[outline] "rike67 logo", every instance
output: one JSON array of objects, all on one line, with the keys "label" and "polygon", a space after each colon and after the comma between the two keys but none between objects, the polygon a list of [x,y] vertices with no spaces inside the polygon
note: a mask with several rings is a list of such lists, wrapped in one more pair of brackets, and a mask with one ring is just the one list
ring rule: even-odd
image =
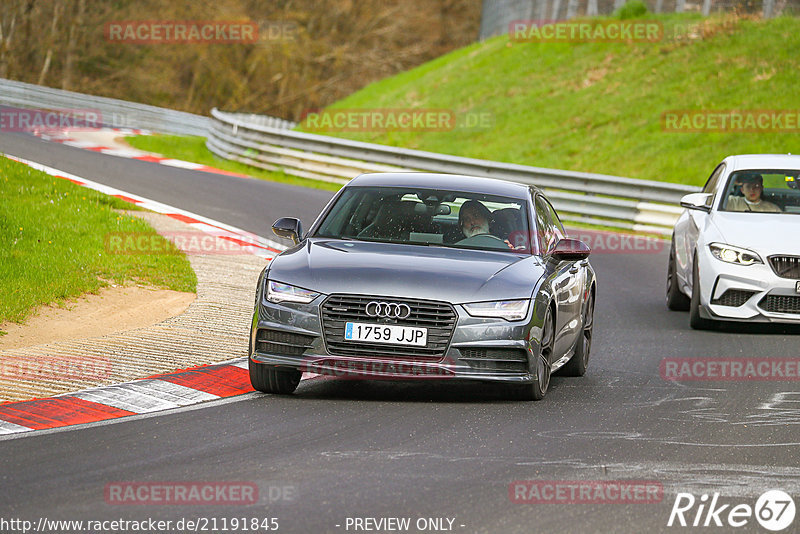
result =
[{"label": "rike67 logo", "polygon": [[704,494],[698,499],[690,493],[678,493],[670,514],[667,526],[718,527],[741,527],[749,524],[754,516],[760,526],[770,531],[782,531],[791,525],[795,517],[796,510],[794,501],[790,495],[780,490],[769,490],[761,495],[757,500],[754,507],[744,503],[735,505],[718,503],[719,493],[714,493],[709,502],[709,495]]}]

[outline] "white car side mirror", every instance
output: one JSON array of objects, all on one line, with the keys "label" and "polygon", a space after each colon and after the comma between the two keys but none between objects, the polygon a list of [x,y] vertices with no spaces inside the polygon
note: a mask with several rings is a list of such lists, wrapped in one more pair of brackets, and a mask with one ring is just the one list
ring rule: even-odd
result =
[{"label": "white car side mirror", "polygon": [[690,193],[681,198],[680,202],[680,206],[690,209],[700,210],[708,212],[711,210],[711,206],[713,194],[709,193]]}]

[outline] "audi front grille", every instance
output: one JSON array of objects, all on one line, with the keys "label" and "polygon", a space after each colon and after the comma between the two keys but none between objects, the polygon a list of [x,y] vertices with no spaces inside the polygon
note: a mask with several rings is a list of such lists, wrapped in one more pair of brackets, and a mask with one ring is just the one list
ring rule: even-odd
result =
[{"label": "audi front grille", "polygon": [[[334,295],[328,297],[321,306],[321,315],[324,339],[329,353],[337,356],[408,358],[419,360],[440,360],[447,350],[456,321],[457,315],[452,306],[446,303],[432,301],[353,295]],[[345,322],[356,322],[426,328],[428,331],[426,347],[420,347],[370,343],[344,340]],[[406,319],[393,319],[373,317],[367,314],[366,307],[370,302],[404,304],[412,311]]]},{"label": "audi front grille", "polygon": [[256,337],[256,350],[259,352],[281,355],[298,356],[302,355],[306,349],[310,348],[315,338],[315,336],[265,329],[258,329]]},{"label": "audi front grille", "polygon": [[488,348],[478,347],[476,348],[459,348],[460,355],[459,359],[465,362],[472,368],[477,370],[501,372],[524,372],[528,370],[528,360],[526,351],[522,349],[510,348]]},{"label": "audi front grille", "polygon": [[772,256],[768,258],[769,263],[776,275],[783,278],[796,279],[800,279],[800,257],[796,256]]}]

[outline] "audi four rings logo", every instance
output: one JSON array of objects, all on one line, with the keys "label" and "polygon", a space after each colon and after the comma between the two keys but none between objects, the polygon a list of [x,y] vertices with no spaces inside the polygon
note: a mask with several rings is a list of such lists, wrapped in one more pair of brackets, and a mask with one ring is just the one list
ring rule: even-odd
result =
[{"label": "audi four rings logo", "polygon": [[408,318],[411,314],[411,310],[409,306],[405,304],[401,304],[390,302],[382,302],[372,301],[367,304],[365,309],[368,316],[373,317],[404,319]]}]

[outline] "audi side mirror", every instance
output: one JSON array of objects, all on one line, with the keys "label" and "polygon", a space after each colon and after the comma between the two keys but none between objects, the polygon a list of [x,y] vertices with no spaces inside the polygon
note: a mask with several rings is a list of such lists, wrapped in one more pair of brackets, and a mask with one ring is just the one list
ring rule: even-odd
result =
[{"label": "audi side mirror", "polygon": [[681,198],[680,205],[685,208],[710,212],[713,195],[710,193],[690,193]]},{"label": "audi side mirror", "polygon": [[560,239],[550,255],[557,261],[574,261],[586,259],[590,254],[590,250],[589,246],[580,240],[568,238]]},{"label": "audi side mirror", "polygon": [[274,234],[280,237],[292,240],[296,245],[301,241],[302,233],[302,225],[300,220],[296,218],[285,217],[277,220],[273,223],[272,228]]}]

